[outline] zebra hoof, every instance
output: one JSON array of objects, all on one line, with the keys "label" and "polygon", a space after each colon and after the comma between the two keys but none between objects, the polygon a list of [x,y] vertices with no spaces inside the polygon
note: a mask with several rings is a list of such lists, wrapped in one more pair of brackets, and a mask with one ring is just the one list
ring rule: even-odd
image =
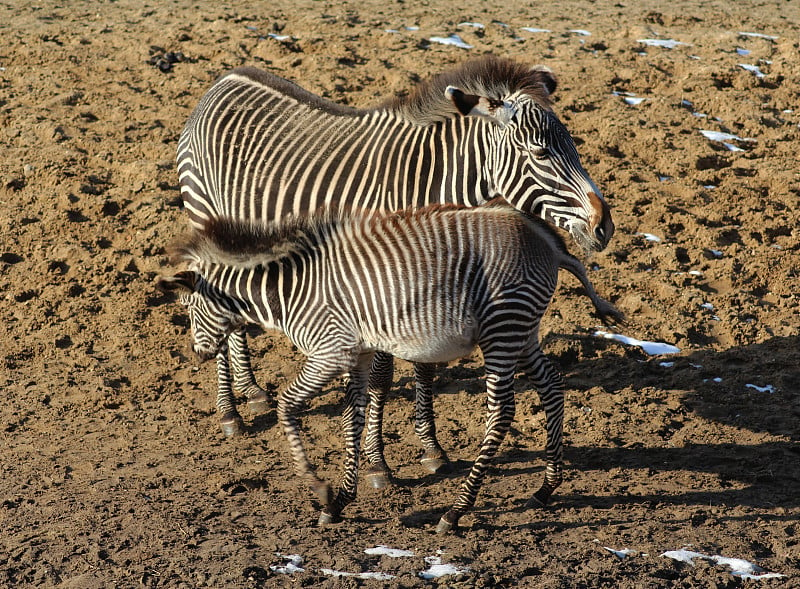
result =
[{"label": "zebra hoof", "polygon": [[392,485],[391,479],[389,473],[380,469],[376,469],[373,471],[368,472],[365,476],[367,483],[374,489],[382,489]]},{"label": "zebra hoof", "polygon": [[330,514],[325,511],[322,511],[318,520],[318,526],[323,526],[341,523],[344,519],[339,515],[334,515]]},{"label": "zebra hoof", "polygon": [[547,506],[546,502],[542,502],[534,493],[530,498],[525,505],[526,508],[543,508]]},{"label": "zebra hoof", "polygon": [[252,415],[261,415],[268,412],[270,408],[269,399],[268,395],[263,390],[256,393],[248,399],[247,404]]},{"label": "zebra hoof", "polygon": [[[441,518],[436,528],[436,534],[446,534],[450,533],[454,531],[458,528],[458,516],[450,516],[450,511]],[[452,519],[454,521],[449,521]]]},{"label": "zebra hoof", "polygon": [[547,507],[552,494],[552,490],[543,487],[533,494],[526,504],[526,508],[542,508]]},{"label": "zebra hoof", "polygon": [[441,452],[429,452],[427,450],[420,460],[421,465],[429,472],[435,474],[439,472],[450,463],[449,459],[445,453]]},{"label": "zebra hoof", "polygon": [[244,423],[241,417],[238,414],[230,413],[223,416],[220,420],[220,426],[223,433],[227,438],[233,437],[242,434],[244,430]]}]

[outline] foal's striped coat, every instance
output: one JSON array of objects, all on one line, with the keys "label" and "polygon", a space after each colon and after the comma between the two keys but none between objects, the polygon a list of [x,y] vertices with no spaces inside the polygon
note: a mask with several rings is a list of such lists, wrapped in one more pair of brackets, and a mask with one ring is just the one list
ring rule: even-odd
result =
[{"label": "foal's striped coat", "polygon": [[[481,348],[485,362],[488,402],[487,430],[477,458],[454,505],[440,520],[439,531],[449,531],[474,503],[489,464],[510,426],[515,408],[513,382],[516,369],[524,371],[538,388],[547,419],[546,475],[536,499],[544,504],[561,481],[562,457],[563,385],[559,374],[543,354],[538,341],[538,326],[557,284],[559,266],[577,273],[606,314],[616,315],[616,309],[595,295],[580,263],[568,254],[562,240],[550,227],[500,203],[480,208],[437,206],[396,214],[327,212],[315,221],[300,219],[272,228],[214,219],[178,248],[180,258],[190,262],[192,270],[162,281],[161,288],[183,290],[183,301],[197,306],[212,305],[219,324],[193,330],[196,352],[215,355],[228,333],[247,322],[282,330],[308,358],[296,380],[278,398],[278,417],[287,435],[297,468],[324,503],[322,523],[338,519],[343,508],[355,498],[359,452],[370,364],[378,349],[414,362],[430,363],[448,361],[468,354],[476,345]],[[335,497],[328,484],[317,478],[306,458],[298,428],[298,413],[307,399],[344,372],[350,372],[345,411],[347,456],[345,476]]]}]

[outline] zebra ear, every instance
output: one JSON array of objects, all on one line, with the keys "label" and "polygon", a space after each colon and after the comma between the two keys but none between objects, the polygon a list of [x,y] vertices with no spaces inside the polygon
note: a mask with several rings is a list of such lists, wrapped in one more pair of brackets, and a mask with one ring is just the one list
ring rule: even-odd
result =
[{"label": "zebra ear", "polygon": [[155,285],[157,289],[166,294],[176,293],[179,294],[183,293],[188,294],[195,292],[196,285],[198,280],[198,276],[196,272],[192,271],[181,271],[174,276],[166,277],[159,277]]},{"label": "zebra ear", "polygon": [[537,81],[544,89],[548,95],[552,95],[556,91],[558,83],[556,76],[549,67],[542,65],[537,65],[531,68],[531,72],[535,81]]},{"label": "zebra ear", "polygon": [[502,125],[507,124],[515,114],[515,110],[507,103],[498,99],[492,99],[487,97],[466,93],[462,90],[453,86],[448,86],[445,91],[445,95],[453,104],[462,116],[475,116],[491,120]]}]

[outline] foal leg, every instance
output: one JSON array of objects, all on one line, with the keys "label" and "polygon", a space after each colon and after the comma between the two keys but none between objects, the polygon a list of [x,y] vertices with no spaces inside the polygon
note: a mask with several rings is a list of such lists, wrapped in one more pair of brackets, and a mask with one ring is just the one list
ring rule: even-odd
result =
[{"label": "foal leg", "polygon": [[250,412],[254,415],[259,415],[268,411],[270,399],[268,393],[257,384],[251,365],[250,354],[246,338],[246,332],[243,327],[229,334],[228,341],[230,348],[230,357],[233,373],[233,386],[235,390],[244,395],[247,399]]},{"label": "foal leg", "polygon": [[513,386],[516,358],[509,358],[509,352],[501,348],[493,353],[485,350],[486,375],[488,403],[486,432],[477,459],[462,486],[461,494],[451,509],[443,515],[436,529],[437,533],[446,533],[457,527],[459,520],[474,504],[490,464],[511,425],[515,412],[515,402]]},{"label": "foal leg", "polygon": [[563,436],[564,398],[564,383],[562,377],[542,351],[538,342],[538,334],[534,333],[534,337],[530,340],[527,353],[519,363],[519,367],[531,380],[539,392],[540,398],[545,411],[547,436],[545,453],[546,461],[545,479],[541,487],[528,502],[529,507],[546,506],[553,492],[563,481]]},{"label": "foal leg", "polygon": [[433,404],[433,383],[436,366],[435,364],[415,363],[416,397],[415,432],[423,444],[425,451],[420,462],[429,472],[436,473],[445,465],[449,463],[449,459],[437,440]]},{"label": "foal leg", "polygon": [[369,400],[364,447],[365,455],[369,464],[366,473],[366,480],[375,489],[383,488],[391,484],[391,472],[385,460],[382,434],[383,416],[385,402],[392,383],[393,371],[393,356],[384,352],[377,352],[374,357],[369,375],[367,390]]},{"label": "foal leg", "polygon": [[277,416],[286,436],[293,459],[296,473],[305,480],[313,492],[325,507],[331,506],[334,498],[334,494],[329,484],[318,477],[308,459],[301,439],[299,425],[299,414],[303,409],[308,399],[321,391],[323,387],[344,372],[341,365],[313,358],[309,358],[293,382],[278,396],[277,409]]},{"label": "foal leg", "polygon": [[244,429],[244,423],[241,416],[237,411],[231,383],[231,374],[228,356],[229,351],[227,345],[222,344],[216,355],[217,367],[218,387],[216,401],[217,412],[219,416],[220,426],[222,431],[226,437],[230,437],[240,434]]},{"label": "foal leg", "polygon": [[357,364],[350,372],[350,378],[347,386],[343,419],[343,427],[346,446],[345,472],[337,494],[333,502],[324,508],[319,519],[319,525],[336,523],[342,520],[341,511],[357,497],[357,488],[360,442],[364,427],[366,400],[366,393],[373,353],[365,353],[360,356]]}]

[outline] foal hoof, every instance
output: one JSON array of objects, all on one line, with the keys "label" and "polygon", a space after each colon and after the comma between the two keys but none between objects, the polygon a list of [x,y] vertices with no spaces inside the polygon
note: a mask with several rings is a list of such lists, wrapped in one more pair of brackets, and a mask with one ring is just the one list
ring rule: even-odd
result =
[{"label": "foal hoof", "polygon": [[526,508],[543,508],[547,506],[546,502],[542,502],[534,493],[530,498],[525,505]]},{"label": "foal hoof", "polygon": [[429,472],[435,474],[441,471],[446,466],[450,464],[450,462],[446,454],[442,453],[426,452],[420,460],[421,465]]},{"label": "foal hoof", "polygon": [[449,512],[441,518],[436,528],[436,534],[446,534],[451,532],[457,529],[458,525],[458,517],[455,518],[454,521],[450,521]]},{"label": "foal hoof", "polygon": [[252,415],[261,415],[268,412],[270,408],[269,398],[265,391],[262,390],[249,397],[247,403],[249,410]]},{"label": "foal hoof", "polygon": [[392,485],[391,477],[389,472],[379,467],[371,467],[365,475],[366,482],[374,489],[382,489]]},{"label": "foal hoof", "polygon": [[244,423],[241,417],[237,414],[227,414],[220,419],[220,426],[223,433],[227,438],[233,437],[241,434],[244,430]]},{"label": "foal hoof", "polygon": [[542,508],[547,507],[554,489],[545,483],[538,491],[533,494],[526,504],[526,507],[531,508]]},{"label": "foal hoof", "polygon": [[344,519],[339,515],[334,515],[330,514],[323,510],[320,515],[318,522],[318,526],[324,526],[328,525],[341,523]]}]

